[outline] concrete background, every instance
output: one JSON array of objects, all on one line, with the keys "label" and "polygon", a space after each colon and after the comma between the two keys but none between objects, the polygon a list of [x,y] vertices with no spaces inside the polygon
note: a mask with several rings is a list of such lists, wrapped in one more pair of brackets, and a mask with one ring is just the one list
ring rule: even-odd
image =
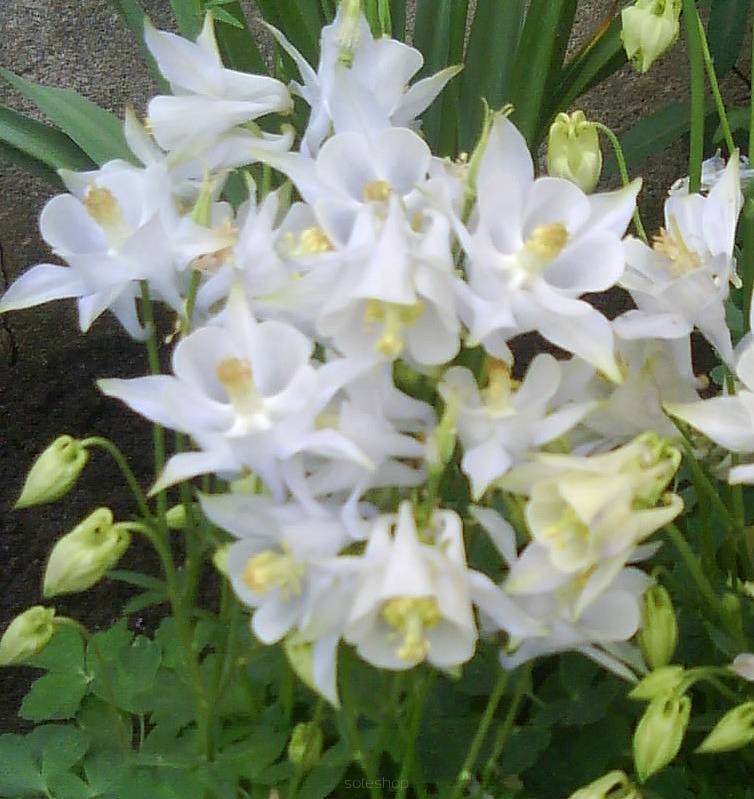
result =
[{"label": "concrete background", "polygon": [[[10,315],[0,321],[0,556],[2,575],[0,629],[18,612],[39,600],[39,586],[44,560],[52,542],[99,504],[109,505],[122,514],[130,512],[128,498],[112,486],[118,483],[116,471],[103,455],[94,457],[78,490],[62,502],[38,510],[14,512],[10,509],[33,458],[59,433],[109,435],[122,446],[140,475],[150,475],[151,441],[147,426],[115,403],[101,398],[94,386],[95,377],[139,375],[147,371],[142,349],[125,337],[107,313],[86,338],[78,333],[72,301]],[[119,114],[128,102],[142,109],[154,88],[127,30],[106,0],[0,0],[0,63],[27,78],[73,89]],[[687,95],[687,63],[682,42],[646,76],[636,76],[629,66],[584,98],[582,105],[589,115],[622,132],[646,114]],[[0,240],[4,256],[0,285],[49,256],[37,232],[38,213],[51,192],[46,183],[0,162]],[[665,189],[678,177],[686,174],[686,148],[683,141],[651,159],[641,171],[646,180],[642,203],[647,221],[654,227]],[[108,583],[80,597],[58,603],[61,612],[83,616],[92,624],[109,623],[124,595]],[[16,709],[30,672],[0,669],[0,732],[13,727]],[[612,0],[585,0],[582,4],[575,39],[585,36],[613,5]],[[748,102],[749,88],[742,79],[731,74],[722,85],[728,105]],[[168,0],[144,0],[148,12],[157,26],[171,25]],[[27,112],[31,108],[3,84],[0,101]],[[146,556],[137,552],[130,555],[133,564]]]}]

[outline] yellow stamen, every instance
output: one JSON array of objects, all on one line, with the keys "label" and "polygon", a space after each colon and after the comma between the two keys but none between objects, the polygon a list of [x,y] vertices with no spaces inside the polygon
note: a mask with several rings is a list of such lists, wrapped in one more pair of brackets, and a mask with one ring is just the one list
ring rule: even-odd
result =
[{"label": "yellow stamen", "polygon": [[125,239],[129,232],[122,210],[114,194],[108,188],[91,185],[87,190],[83,202],[84,206],[91,217],[103,230],[111,244],[117,244]]},{"label": "yellow stamen", "polygon": [[433,597],[400,597],[387,602],[382,611],[383,619],[396,631],[389,636],[400,639],[400,644],[396,651],[397,658],[409,662],[419,662],[424,660],[429,650],[429,643],[426,638],[425,631],[435,628],[442,618],[436,601]]},{"label": "yellow stamen", "polygon": [[367,300],[363,317],[366,324],[382,323],[383,332],[376,344],[377,351],[390,358],[399,357],[405,346],[403,328],[413,326],[424,311],[424,305],[421,301],[411,305],[405,305],[374,300]]},{"label": "yellow stamen", "polygon": [[525,243],[525,248],[533,255],[547,263],[555,259],[566,246],[569,236],[567,229],[563,223],[557,223],[540,225],[535,228],[529,238]]},{"label": "yellow stamen", "polygon": [[283,238],[282,247],[283,254],[288,257],[303,257],[311,255],[316,255],[334,250],[334,246],[322,228],[317,226],[313,226],[305,229],[299,234],[298,240],[292,232],[288,232]]},{"label": "yellow stamen", "polygon": [[544,528],[541,535],[554,549],[561,550],[565,549],[573,538],[577,536],[582,539],[588,539],[590,532],[588,525],[584,524],[573,509],[569,505],[563,512],[559,520]]},{"label": "yellow stamen", "polygon": [[489,369],[488,384],[481,392],[485,403],[491,411],[501,412],[510,408],[510,401],[515,390],[519,387],[520,383],[512,378],[510,367],[504,361],[492,360]]},{"label": "yellow stamen", "polygon": [[266,550],[249,559],[246,564],[242,578],[246,586],[255,593],[263,595],[273,588],[280,588],[283,595],[286,599],[301,593],[301,579],[305,572],[304,567],[294,559],[288,547],[284,545],[282,552]]},{"label": "yellow stamen", "polygon": [[376,202],[386,202],[389,198],[391,187],[386,181],[379,179],[367,183],[364,187],[363,192],[363,198],[365,202],[375,201]]},{"label": "yellow stamen", "polygon": [[665,228],[661,228],[659,233],[653,238],[653,249],[658,253],[668,258],[670,262],[668,268],[672,275],[678,277],[696,269],[701,265],[701,260],[698,254],[689,248],[684,240],[679,226],[675,217],[671,216],[670,220],[671,232],[668,232]]},{"label": "yellow stamen", "polygon": [[218,379],[225,389],[232,404],[237,412],[242,415],[252,415],[259,410],[260,400],[254,385],[251,367],[247,360],[235,358],[228,358],[219,363],[216,371]]}]

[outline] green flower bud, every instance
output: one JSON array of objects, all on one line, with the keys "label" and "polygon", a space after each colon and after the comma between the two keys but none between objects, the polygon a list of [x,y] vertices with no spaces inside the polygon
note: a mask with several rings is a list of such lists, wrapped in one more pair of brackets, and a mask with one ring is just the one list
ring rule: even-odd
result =
[{"label": "green flower bud", "polygon": [[653,670],[636,685],[628,695],[632,700],[639,700],[650,701],[661,695],[667,695],[674,691],[681,685],[686,673],[684,667],[677,665],[668,665]]},{"label": "green flower bud", "polygon": [[352,66],[355,51],[359,44],[361,33],[361,0],[342,0],[342,15],[339,26],[335,35],[335,40],[339,48],[338,60],[347,67]]},{"label": "green flower bud", "polygon": [[230,544],[225,544],[218,547],[212,555],[212,562],[216,569],[223,575],[227,577],[228,573],[228,555]]},{"label": "green flower bud", "polygon": [[442,417],[439,424],[432,433],[427,442],[427,460],[430,474],[434,476],[441,474],[452,457],[455,448],[457,432],[456,427],[458,408],[458,401],[451,397],[446,403]]},{"label": "green flower bud", "polygon": [[653,63],[674,44],[679,35],[680,27],[679,19],[683,0],[638,0],[635,4],[623,10],[621,14],[622,24],[622,40],[628,57],[639,72],[646,73]]},{"label": "green flower bud", "polygon": [[551,176],[566,179],[574,183],[586,193],[592,192],[596,187],[601,174],[603,162],[597,127],[593,123],[588,121],[582,111],[578,110],[571,114],[559,113],[550,128],[547,155],[547,164],[548,172]]},{"label": "green flower bud", "polygon": [[678,752],[682,743],[690,717],[691,701],[688,696],[673,692],[655,698],[648,706],[636,729],[633,740],[634,761],[637,774],[642,783],[669,764]]},{"label": "green flower bud", "polygon": [[13,665],[22,663],[40,652],[54,635],[54,623],[55,609],[39,606],[33,606],[16,617],[10,624],[0,640],[0,666]]},{"label": "green flower bud", "polygon": [[14,506],[18,509],[53,502],[65,495],[73,486],[87,462],[89,454],[79,441],[68,435],[64,435],[57,438],[35,461],[28,474],[20,497]]},{"label": "green flower bud", "polygon": [[56,595],[84,591],[98,582],[119,560],[130,544],[130,535],[127,530],[113,523],[112,511],[106,508],[100,508],[91,514],[69,533],[59,539],[53,548],[48,561],[44,578],[43,595],[48,598]]},{"label": "green flower bud", "polygon": [[607,774],[572,794],[568,799],[641,799],[641,795],[637,788],[630,781],[624,772],[616,770]]},{"label": "green flower bud", "polygon": [[168,510],[165,517],[168,528],[172,530],[181,530],[185,528],[187,519],[186,507],[182,504],[177,504]]},{"label": "green flower bud", "polygon": [[697,749],[697,753],[714,753],[732,751],[743,747],[754,741],[754,701],[749,701],[734,708],[724,715]]},{"label": "green flower bud", "polygon": [[638,641],[645,660],[651,669],[659,669],[669,664],[674,654],[678,641],[678,629],[676,617],[669,593],[663,586],[655,585],[646,591],[642,600],[642,626],[638,634]]},{"label": "green flower bud", "polygon": [[323,746],[323,734],[318,724],[314,722],[301,722],[294,727],[287,749],[288,757],[293,764],[307,771],[313,767],[320,758]]}]

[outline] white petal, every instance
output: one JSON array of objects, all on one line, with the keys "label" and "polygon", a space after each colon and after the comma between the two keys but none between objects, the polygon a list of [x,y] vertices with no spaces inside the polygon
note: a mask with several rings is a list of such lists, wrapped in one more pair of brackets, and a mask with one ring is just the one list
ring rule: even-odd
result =
[{"label": "white petal", "polygon": [[0,313],[32,307],[49,301],[80,296],[88,290],[73,269],[49,264],[41,264],[32,268],[19,277],[5,293],[0,301]]},{"label": "white petal", "polygon": [[209,451],[205,452],[196,452],[182,453],[172,456],[168,461],[163,471],[151,489],[148,495],[153,496],[171,486],[183,481],[200,475],[231,470],[235,465],[229,453],[222,451]]},{"label": "white petal", "polygon": [[498,513],[490,508],[478,506],[470,506],[471,513],[488,534],[508,566],[510,567],[516,562],[517,554],[516,534],[511,524]]},{"label": "white petal", "polygon": [[751,417],[739,399],[735,397],[717,397],[695,403],[665,403],[664,407],[667,412],[689,424],[720,445],[733,452],[742,453],[754,452],[754,428]]},{"label": "white petal", "polygon": [[510,597],[488,577],[478,571],[469,571],[469,587],[473,603],[484,613],[492,619],[499,628],[514,636],[529,637],[542,635],[546,632],[543,626],[528,614]]},{"label": "white petal", "polygon": [[276,643],[288,633],[296,622],[300,612],[300,606],[298,602],[273,599],[259,606],[254,613],[252,620],[252,629],[259,640],[268,645]]},{"label": "white petal", "polygon": [[448,83],[462,70],[462,66],[450,66],[431,76],[418,81],[408,89],[391,118],[394,125],[399,126],[406,126],[421,115],[432,103]]},{"label": "white petal", "polygon": [[506,473],[513,463],[513,459],[498,441],[492,438],[477,446],[471,448],[466,451],[462,460],[462,469],[471,482],[473,500],[478,500],[484,493],[492,482]]}]

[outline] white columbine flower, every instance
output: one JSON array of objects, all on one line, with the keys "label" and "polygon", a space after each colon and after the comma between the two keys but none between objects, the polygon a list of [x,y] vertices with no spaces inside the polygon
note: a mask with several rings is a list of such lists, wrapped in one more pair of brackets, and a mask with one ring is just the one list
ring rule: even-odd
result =
[{"label": "white columbine flower", "polygon": [[544,445],[564,434],[581,420],[595,403],[567,403],[558,408],[553,401],[561,380],[561,366],[550,354],[539,354],[533,361],[520,385],[512,378],[509,366],[502,362],[491,362],[487,386],[480,391],[472,372],[462,367],[453,367],[446,372],[438,389],[446,403],[456,403],[458,436],[465,449],[461,467],[471,481],[473,497],[479,498],[494,480],[502,476],[514,465]]},{"label": "white columbine flower", "polygon": [[[667,412],[694,427],[717,444],[732,452],[749,456],[754,454],[754,340],[748,335],[738,346],[736,361],[736,374],[742,385],[734,396],[722,396],[690,403],[672,402],[664,403]],[[732,484],[754,484],[754,464],[747,463],[731,467],[728,480]]]},{"label": "white columbine flower", "polygon": [[215,143],[220,135],[270,113],[289,113],[292,109],[292,100],[286,87],[277,79],[226,69],[223,65],[215,35],[212,15],[207,13],[203,29],[195,43],[174,34],[156,30],[148,21],[145,27],[145,41],[161,72],[170,83],[173,95],[160,95],[152,99],[148,107],[149,123],[158,143],[165,151],[181,150],[193,155]]},{"label": "white columbine flower", "polygon": [[436,542],[428,545],[420,540],[410,503],[403,502],[397,518],[393,515],[382,516],[376,521],[363,557],[363,572],[359,590],[354,600],[345,632],[345,640],[356,646],[360,656],[377,667],[398,670],[408,669],[426,660],[438,668],[448,668],[466,662],[474,653],[477,636],[466,575],[466,567],[460,518],[452,511],[437,511],[431,520],[438,530]]},{"label": "white columbine flower", "polygon": [[120,399],[141,414],[155,422],[192,436],[200,451],[176,454],[170,459],[153,492],[203,473],[216,472],[231,475],[250,470],[258,474],[279,501],[284,497],[285,463],[296,453],[309,452],[336,458],[351,458],[369,465],[362,453],[342,435],[333,429],[317,429],[317,416],[339,389],[366,369],[370,364],[339,358],[316,368],[312,359],[313,343],[294,327],[274,320],[258,323],[250,312],[241,290],[233,290],[222,326],[207,326],[196,331],[180,342],[173,353],[173,376],[152,376],[129,380],[113,379],[98,381],[103,393]]},{"label": "white columbine flower", "polygon": [[[305,155],[315,155],[333,127],[337,133],[353,130],[371,132],[388,126],[410,127],[439,94],[449,80],[459,72],[459,67],[450,67],[409,87],[410,80],[423,66],[423,57],[419,51],[401,42],[385,37],[374,39],[364,15],[355,20],[347,19],[346,3],[340,3],[334,23],[322,29],[319,62],[317,73],[281,32],[269,26],[277,41],[295,62],[304,84],[292,83],[293,91],[304,99],[311,109],[308,125],[302,141],[301,150]],[[344,40],[344,26],[348,27],[348,42]]]},{"label": "white columbine flower", "polygon": [[733,350],[725,316],[725,302],[728,296],[730,283],[738,284],[733,255],[737,222],[742,205],[738,152],[730,158],[724,174],[706,198],[698,194],[674,194],[665,203],[665,225],[651,247],[630,236],[624,243],[628,266],[620,284],[629,291],[638,309],[630,311],[614,321],[616,332],[624,338],[660,338],[685,341],[696,326],[728,364],[733,362]]},{"label": "white columbine flower", "polygon": [[477,213],[472,218],[471,234],[458,227],[467,258],[468,284],[459,281],[458,288],[465,307],[465,319],[474,337],[499,357],[505,357],[504,341],[533,329],[558,346],[588,361],[618,383],[622,376],[614,358],[612,327],[599,311],[578,298],[585,293],[605,291],[617,283],[623,272],[625,260],[620,242],[633,212],[640,181],[615,193],[586,195],[570,181],[548,177],[535,179],[532,159],[523,137],[509,120],[501,115],[494,120],[477,175]]}]

